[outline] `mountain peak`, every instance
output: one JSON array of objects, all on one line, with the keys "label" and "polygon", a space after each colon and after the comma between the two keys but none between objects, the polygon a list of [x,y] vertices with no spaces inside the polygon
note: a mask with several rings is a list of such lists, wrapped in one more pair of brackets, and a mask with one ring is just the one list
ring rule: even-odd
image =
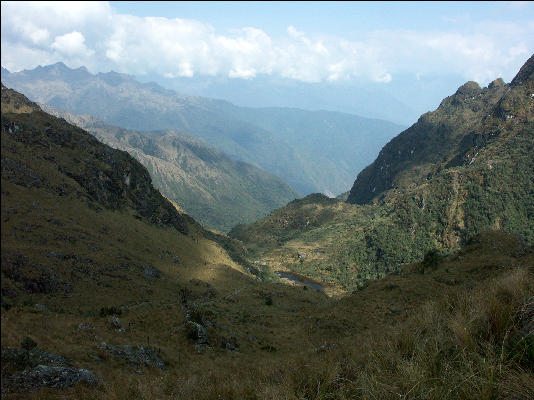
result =
[{"label": "mountain peak", "polygon": [[66,71],[71,69],[67,66],[67,65],[60,61],[60,62],[46,66],[42,66],[41,68],[48,70],[55,70]]},{"label": "mountain peak", "polygon": [[481,89],[481,88],[477,82],[471,81],[467,81],[464,85],[460,86],[456,92],[456,94],[461,95],[473,95],[478,94],[478,93]]},{"label": "mountain peak", "polygon": [[505,85],[506,84],[502,78],[497,78],[488,85],[488,88],[491,89],[501,87]]},{"label": "mountain peak", "polygon": [[529,80],[534,80],[534,53],[525,63],[514,78],[511,83],[511,85],[520,85]]},{"label": "mountain peak", "polygon": [[120,73],[115,71],[109,71],[111,72],[103,73],[98,73],[96,76],[108,84],[112,86],[116,86],[123,82],[135,80],[133,76],[125,74]]}]

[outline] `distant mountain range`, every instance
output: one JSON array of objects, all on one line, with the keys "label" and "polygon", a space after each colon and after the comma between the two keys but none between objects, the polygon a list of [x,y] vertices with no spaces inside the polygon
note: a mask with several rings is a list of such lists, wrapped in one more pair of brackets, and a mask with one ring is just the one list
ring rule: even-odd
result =
[{"label": "distant mountain range", "polygon": [[180,93],[187,93],[191,95],[222,99],[243,107],[273,107],[296,108],[307,110],[328,110],[387,120],[406,126],[413,124],[420,115],[438,106],[443,96],[461,85],[465,81],[462,77],[454,74],[437,76],[422,75],[415,74],[396,74],[393,80],[387,83],[379,82],[365,82],[355,79],[333,82],[304,82],[292,79],[272,76],[257,76],[253,79],[240,79],[217,76],[213,77],[203,76],[166,78],[155,74],[137,77],[144,82],[155,81],[164,87],[173,89]]},{"label": "distant mountain range", "polygon": [[41,105],[44,111],[61,118],[93,134],[102,142],[114,148],[127,151],[147,168],[157,189],[168,198],[203,225],[222,231],[227,231],[239,223],[250,223],[264,216],[269,212],[300,196],[293,189],[280,179],[252,165],[231,159],[202,140],[179,131],[142,132],[129,130],[109,125],[91,116],[77,115],[55,109],[46,105]]},{"label": "distant mountain range", "polygon": [[182,130],[205,140],[234,159],[251,163],[283,179],[301,194],[316,192],[338,194],[348,190],[355,175],[371,162],[384,144],[402,130],[402,126],[385,121],[368,119],[348,114],[322,111],[316,112],[291,109],[258,109],[239,107],[225,101],[182,95],[153,83],[141,83],[131,76],[112,72],[93,75],[84,68],[71,69],[60,63],[14,74],[2,68],[2,81],[7,85],[25,94],[32,100],[74,113],[92,115],[107,123],[129,129],[146,131],[165,130]]}]

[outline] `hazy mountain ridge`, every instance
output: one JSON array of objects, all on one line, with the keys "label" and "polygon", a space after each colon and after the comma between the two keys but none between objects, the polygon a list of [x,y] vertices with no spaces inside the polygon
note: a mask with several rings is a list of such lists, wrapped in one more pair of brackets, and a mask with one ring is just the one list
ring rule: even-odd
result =
[{"label": "hazy mountain ridge", "polygon": [[238,223],[250,223],[264,216],[273,209],[280,207],[300,195],[280,179],[250,164],[232,160],[200,139],[179,131],[139,132],[108,125],[93,117],[87,116],[79,116],[43,105],[43,109],[52,114],[63,118],[95,135],[98,139],[112,147],[127,151],[145,166],[151,174],[155,186],[168,198],[172,200],[203,225],[226,232]]},{"label": "hazy mountain ridge", "polygon": [[[269,108],[237,109],[236,113],[241,119],[254,124],[272,133],[281,140],[285,140],[291,145],[312,155],[320,165],[332,165],[327,171],[337,169],[339,174],[343,181],[352,180],[355,174],[367,166],[393,134],[402,130],[403,126],[382,120],[366,118],[330,111],[317,111],[311,112],[298,109],[273,107]],[[354,133],[363,134],[364,141]]]},{"label": "hazy mountain ridge", "polygon": [[[154,80],[165,87],[173,88],[179,92],[219,99],[223,99],[241,107],[268,108],[294,108],[311,111],[324,110],[352,114],[391,121],[406,125],[412,123],[420,113],[412,108],[409,101],[414,101],[414,96],[410,96],[403,93],[403,99],[397,98],[406,85],[393,89],[389,86],[395,86],[396,80],[388,83],[365,83],[352,80],[333,82],[303,82],[293,79],[268,76],[257,76],[253,79],[235,79],[224,77],[213,77],[199,76],[188,78],[164,78],[154,75],[143,77],[138,77],[144,81]],[[423,82],[415,80],[415,77],[402,77],[400,81],[412,80],[411,85],[418,86],[439,86],[444,84],[436,79],[429,79]],[[429,96],[423,96],[419,93],[418,103],[424,102],[425,107],[429,107],[428,99],[436,96],[434,92]]]},{"label": "hazy mountain ridge", "polygon": [[[532,56],[509,86],[497,80],[490,88],[480,89],[474,82],[462,86],[455,95],[445,99],[437,111],[422,116],[418,122],[386,145],[374,163],[360,174],[348,199],[352,203],[357,193],[366,202],[375,197],[375,204],[352,205],[313,195],[296,201],[253,224],[236,227],[230,234],[246,243],[253,257],[275,269],[288,269],[350,290],[370,279],[375,279],[395,270],[399,265],[419,259],[430,249],[436,248],[448,251],[455,249],[473,235],[488,229],[499,229],[520,235],[527,243],[534,243],[534,121],[534,64]],[[371,187],[363,178],[372,170],[376,179]],[[379,167],[390,168],[395,174],[385,174]],[[419,158],[412,157],[411,148],[419,151]]]},{"label": "hazy mountain ridge", "polygon": [[[346,165],[339,160],[329,158],[320,152],[320,145],[311,153],[298,140],[291,140],[285,136],[299,127],[282,133],[269,131],[256,125],[253,120],[244,120],[242,115],[257,112],[253,109],[240,108],[224,101],[205,98],[181,95],[152,83],[141,84],[130,76],[114,73],[92,75],[84,68],[73,70],[60,63],[54,65],[16,73],[3,70],[3,81],[10,86],[28,95],[32,100],[74,113],[92,115],[108,123],[130,129],[154,131],[171,129],[182,130],[202,138],[232,158],[253,164],[283,179],[300,193],[323,192],[339,193],[347,190],[353,179],[352,175],[371,161],[374,155],[366,153],[387,140],[387,136],[393,137],[401,128],[386,121],[379,129],[386,137],[374,147],[366,147],[367,136],[375,133],[373,126],[376,122],[370,122],[370,126],[360,131],[362,118],[357,127],[349,131],[342,126],[356,117],[333,112],[330,142],[342,149],[346,146],[364,148],[362,160]],[[305,113],[315,119],[315,113],[298,110],[300,114]],[[272,116],[266,115],[267,120],[276,118],[276,113]],[[334,125],[338,119],[341,130]],[[346,132],[341,136],[337,136],[339,132]]]}]

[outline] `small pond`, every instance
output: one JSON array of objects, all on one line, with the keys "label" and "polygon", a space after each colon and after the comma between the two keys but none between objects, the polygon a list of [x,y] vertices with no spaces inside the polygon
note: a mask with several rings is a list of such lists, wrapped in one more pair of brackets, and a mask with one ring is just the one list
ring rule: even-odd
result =
[{"label": "small pond", "polygon": [[276,271],[276,275],[277,274],[282,278],[284,278],[304,285],[315,289],[322,292],[324,288],[323,287],[323,286],[316,282],[309,280],[302,276],[298,276],[294,275],[289,272],[285,271]]}]

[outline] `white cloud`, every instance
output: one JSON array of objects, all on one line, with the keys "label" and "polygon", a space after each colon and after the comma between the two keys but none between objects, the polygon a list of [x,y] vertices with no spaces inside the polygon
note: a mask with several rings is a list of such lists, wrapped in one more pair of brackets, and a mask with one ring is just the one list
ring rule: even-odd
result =
[{"label": "white cloud", "polygon": [[61,36],[57,36],[53,42],[50,47],[58,52],[67,56],[90,56],[94,54],[94,51],[87,48],[85,44],[85,38],[79,31],[74,31]]},{"label": "white cloud", "polygon": [[46,29],[37,29],[32,32],[29,35],[33,43],[37,45],[45,42],[49,39],[50,35],[50,32]]},{"label": "white cloud", "polygon": [[218,32],[209,24],[196,20],[149,17],[115,14],[107,2],[43,3],[2,2],[2,65],[13,71],[58,61],[62,61],[73,67],[83,65],[93,72],[114,70],[132,74],[158,73],[167,77],[207,75],[223,75],[233,78],[250,79],[262,74],[271,74],[310,82],[343,80],[357,78],[386,83],[394,79],[396,74],[404,72],[434,75],[438,73],[458,74],[484,83],[508,71],[515,72],[534,47],[534,21],[526,24],[516,24],[500,21],[488,21],[469,25],[469,31],[460,24],[456,24],[455,31],[440,31],[389,30],[370,32],[363,36],[348,38],[306,33],[293,26],[287,28],[286,35],[274,38],[264,31],[255,27],[245,27],[226,32]]}]

